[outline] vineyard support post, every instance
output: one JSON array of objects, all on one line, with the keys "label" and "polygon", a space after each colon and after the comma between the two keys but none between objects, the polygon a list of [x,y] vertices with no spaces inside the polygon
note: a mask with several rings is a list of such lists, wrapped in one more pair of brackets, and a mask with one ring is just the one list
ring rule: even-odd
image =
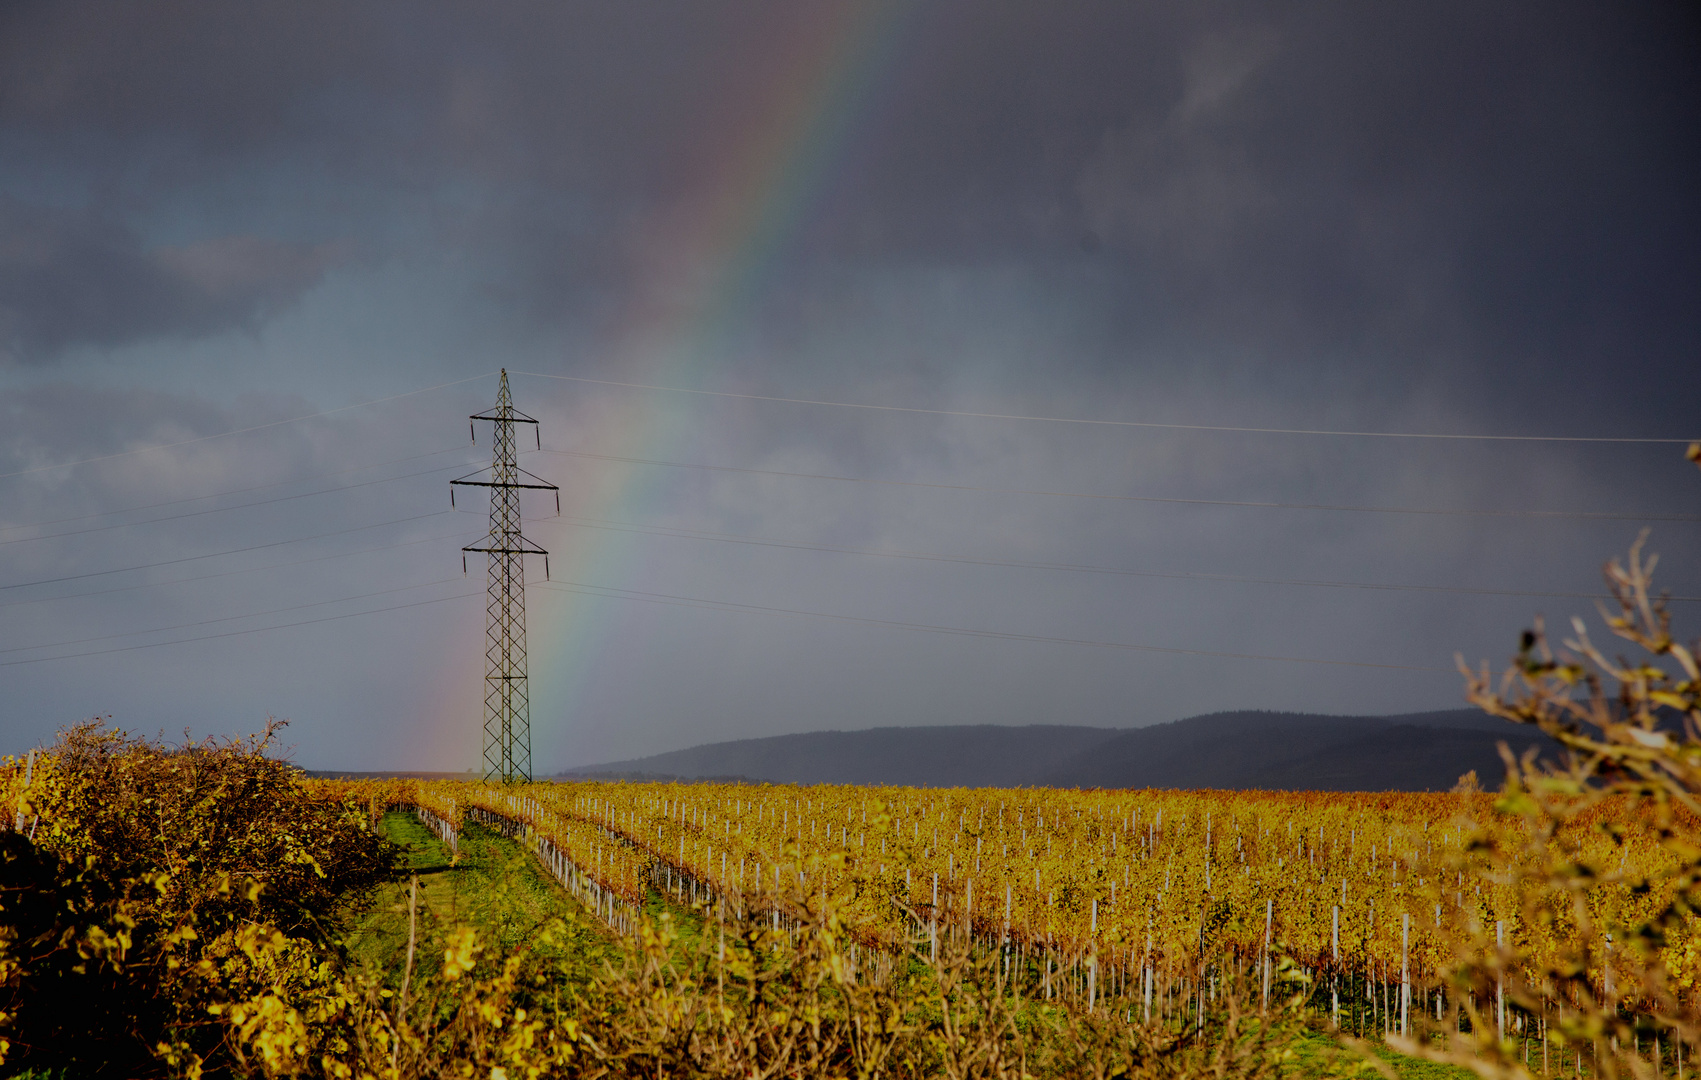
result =
[{"label": "vineyard support post", "polygon": [[1269,997],[1271,976],[1270,950],[1273,915],[1273,899],[1266,899],[1266,923],[1264,939],[1262,965],[1263,969],[1262,978],[1262,1010],[1267,1013]]},{"label": "vineyard support post", "polygon": [[[1504,978],[1503,971],[1499,970],[1503,962],[1503,958],[1497,955],[1497,985],[1496,989],[1497,1007],[1497,1033],[1499,1040],[1503,1042],[1505,1038],[1505,1021]],[[1496,936],[1497,954],[1504,946],[1504,920],[1496,920]]]},{"label": "vineyard support post", "polygon": [[405,1009],[415,952],[417,933],[417,912],[418,874],[413,874],[410,881],[409,900],[409,936],[404,969],[404,976],[396,1004],[396,1028],[400,1028]]},{"label": "vineyard support post", "polygon": [[1402,916],[1402,960],[1400,1010],[1400,1032],[1403,1038],[1408,1032],[1408,1012],[1410,999],[1409,946],[1410,914],[1405,912]]},{"label": "vineyard support post", "polygon": [[1097,898],[1093,897],[1091,901],[1091,919],[1089,943],[1088,972],[1088,1013],[1094,1010],[1096,995],[1097,953],[1096,948],[1097,916]]},{"label": "vineyard support post", "polygon": [[1332,910],[1332,951],[1333,969],[1331,979],[1331,1021],[1334,1028],[1339,1029],[1339,993],[1340,947],[1339,943],[1340,931],[1340,905],[1335,905]]},{"label": "vineyard support post", "polygon": [[1153,990],[1152,953],[1152,936],[1149,919],[1145,956],[1143,960],[1144,988],[1144,1016],[1146,1025],[1150,1025]]},{"label": "vineyard support post", "polygon": [[1006,893],[1006,911],[1004,921],[1002,946],[1006,979],[1010,977],[1010,963],[1009,946],[1012,906],[1012,886],[1007,882]]},{"label": "vineyard support post", "polygon": [[937,964],[937,922],[939,883],[939,876],[936,871],[933,875],[932,904],[930,911],[929,925],[930,943],[930,959]]}]

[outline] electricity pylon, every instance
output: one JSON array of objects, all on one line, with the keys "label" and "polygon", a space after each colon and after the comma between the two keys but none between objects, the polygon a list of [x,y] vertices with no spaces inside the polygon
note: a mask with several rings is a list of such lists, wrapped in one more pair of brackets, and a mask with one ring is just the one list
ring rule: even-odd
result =
[{"label": "electricity pylon", "polygon": [[[451,481],[451,502],[454,506],[454,485],[491,488],[489,533],[480,543],[463,547],[463,573],[468,552],[487,553],[487,639],[481,774],[485,781],[519,782],[532,780],[524,593],[524,554],[544,555],[546,580],[548,576],[547,552],[521,535],[520,489],[554,490],[559,513],[559,489],[517,466],[515,424],[532,424],[539,449],[538,421],[514,409],[505,369],[502,369],[495,408],[468,418],[476,444],[476,421],[487,420],[493,422],[493,464],[488,468]],[[488,472],[488,479],[472,479]]]}]

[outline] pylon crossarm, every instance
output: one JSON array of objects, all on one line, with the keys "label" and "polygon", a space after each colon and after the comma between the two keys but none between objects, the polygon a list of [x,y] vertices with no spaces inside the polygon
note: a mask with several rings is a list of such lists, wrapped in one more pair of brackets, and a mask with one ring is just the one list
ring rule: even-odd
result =
[{"label": "pylon crossarm", "polygon": [[517,481],[502,481],[494,480],[484,481],[470,479],[476,476],[494,471],[502,467],[500,462],[449,481],[451,485],[511,488],[532,488],[558,491],[559,487],[517,466],[512,466],[505,470],[528,477],[536,483],[525,483]]},{"label": "pylon crossarm", "polygon": [[467,546],[462,548],[462,552],[475,552],[493,554],[526,554],[549,555],[548,551],[521,537],[522,544],[531,544],[531,546],[512,547],[508,546],[497,547],[489,546]]},{"label": "pylon crossarm", "polygon": [[542,483],[533,484],[514,482],[451,480],[451,485],[484,487],[493,488],[518,488],[552,490],[560,490],[557,485]]},{"label": "pylon crossarm", "polygon": [[509,415],[492,415],[496,410],[491,412],[469,415],[470,420],[484,420],[498,422],[506,422],[538,424],[539,421],[509,406]]}]

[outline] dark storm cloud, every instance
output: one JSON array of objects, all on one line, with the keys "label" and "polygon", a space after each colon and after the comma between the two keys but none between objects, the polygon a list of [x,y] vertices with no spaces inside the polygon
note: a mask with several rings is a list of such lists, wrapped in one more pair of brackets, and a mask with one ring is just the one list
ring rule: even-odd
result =
[{"label": "dark storm cloud", "polygon": [[0,197],[0,363],[48,363],[75,346],[112,348],[160,338],[192,338],[233,328],[255,329],[311,288],[340,256],[335,244],[294,244],[251,235],[224,236],[176,247],[145,247],[134,231],[119,223],[76,212],[44,208]]},{"label": "dark storm cloud", "polygon": [[[1181,77],[1164,109],[1109,131],[1082,174],[1080,194],[1095,235],[1136,262],[1161,268],[1182,308],[1173,328],[1196,344],[1220,334],[1277,351],[1421,364],[1458,379],[1462,369],[1556,402],[1547,386],[1615,371],[1667,372],[1696,329],[1699,222],[1691,192],[1701,177],[1696,141],[1673,136],[1697,118],[1693,27],[1658,11],[1627,19],[1595,10],[1520,12],[1478,7],[1462,10],[1337,9],[1337,20],[1303,16],[1206,30],[1179,51]],[[1651,61],[1630,70],[1623,60],[1634,53]]]},{"label": "dark storm cloud", "polygon": [[1254,360],[1308,379],[1365,381],[1395,396],[1429,385],[1481,401],[1511,423],[1518,412],[1596,430],[1601,404],[1635,375],[1661,378],[1677,396],[1646,403],[1668,425],[1682,420],[1673,402],[1699,386],[1683,369],[1701,325],[1700,142],[1679,133],[1701,126],[1695,20],[1677,8],[1557,9],[1430,5],[1423,8],[1216,6],[1153,16],[1150,8],[1039,10],[965,29],[965,40],[923,73],[893,120],[879,162],[858,166],[865,187],[844,199],[842,246],[877,238],[873,260],[1039,258],[1076,269],[1072,287],[1089,274],[1109,279],[1099,309],[1112,315],[1094,351],[1119,368],[1233,371]]},{"label": "dark storm cloud", "polygon": [[[1694,20],[1681,9],[1432,5],[1417,9],[1299,5],[942,5],[893,15],[892,61],[852,108],[850,136],[788,249],[765,315],[782,321],[846,303],[844,270],[1009,260],[1054,266],[1060,290],[1094,274],[1106,280],[1100,340],[1084,344],[1108,363],[1238,364],[1249,352],[1324,374],[1379,361],[1396,387],[1435,379],[1520,384],[1536,371],[1591,380],[1601,354],[1643,371],[1694,339],[1701,229],[1691,192],[1701,185],[1695,141],[1674,135],[1700,122]],[[350,188],[405,193],[442,241],[482,254],[495,290],[540,328],[588,314],[601,291],[620,289],[633,229],[712,180],[717,158],[766,104],[788,59],[832,23],[832,6],[517,5],[494,12],[435,5],[256,8],[13,5],[1,41],[0,122],[44,157],[106,174],[128,205],[145,209],[207,174],[286,160]],[[114,238],[94,297],[115,328],[87,332],[92,344],[112,344],[170,282]],[[299,251],[260,286],[178,301],[185,333],[264,315],[312,272]],[[75,292],[45,278],[39,290],[11,285],[14,334],[49,351],[68,334],[51,298]],[[318,227],[342,234],[372,230],[346,191],[324,206]]]},{"label": "dark storm cloud", "polygon": [[[147,306],[164,284],[140,266],[121,279],[112,264],[145,262],[124,226],[154,218],[248,221],[254,234],[276,238],[278,254],[336,241],[378,260],[448,248],[482,261],[489,291],[512,302],[521,320],[551,327],[584,308],[573,293],[609,288],[642,218],[702,181],[721,137],[741,123],[737,100],[760,98],[789,58],[787,40],[819,31],[820,17],[794,5],[718,10],[670,5],[528,6],[478,13],[453,5],[313,5],[265,10],[177,4],[146,11],[118,3],[73,10],[50,4],[18,4],[0,14],[0,178],[20,190],[52,192],[52,205],[86,205],[88,222],[56,231],[103,234],[80,243],[109,253],[101,267],[116,290],[99,298],[122,309]],[[36,336],[24,341],[49,352],[62,335],[54,303],[76,283],[41,278],[10,290],[11,321]],[[255,183],[283,185],[270,199],[254,197]],[[21,243],[21,213],[0,224]],[[122,345],[127,337],[96,334],[94,344]],[[197,319],[161,319],[192,333]],[[202,330],[223,329],[220,319],[202,319]]]}]

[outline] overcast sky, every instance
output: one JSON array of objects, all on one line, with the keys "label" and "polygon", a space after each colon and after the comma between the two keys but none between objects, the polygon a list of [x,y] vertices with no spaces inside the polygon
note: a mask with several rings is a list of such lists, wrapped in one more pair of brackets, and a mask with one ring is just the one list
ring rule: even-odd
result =
[{"label": "overcast sky", "polygon": [[[526,499],[527,534],[552,554],[527,565],[534,750],[539,773],[730,738],[832,728],[955,723],[1139,725],[1239,707],[1387,714],[1460,704],[1454,653],[1503,664],[1530,618],[1592,611],[1601,563],[1650,527],[1665,587],[1701,596],[1701,482],[1676,441],[1701,435],[1701,33],[1689,4],[621,3],[589,4],[5,4],[0,27],[0,750],[18,750],[93,715],[145,732],[235,733],[287,717],[295,759],[308,767],[462,769],[477,762],[484,625],[482,556],[460,557],[487,527],[479,493],[448,499],[448,480],[489,460],[489,425],[469,444],[466,417],[493,402],[500,367],[542,438],[521,463],[563,490]],[[1401,438],[1338,432],[1566,438],[1570,440]],[[1678,602],[1679,628],[1693,637],[1701,604]]]}]

